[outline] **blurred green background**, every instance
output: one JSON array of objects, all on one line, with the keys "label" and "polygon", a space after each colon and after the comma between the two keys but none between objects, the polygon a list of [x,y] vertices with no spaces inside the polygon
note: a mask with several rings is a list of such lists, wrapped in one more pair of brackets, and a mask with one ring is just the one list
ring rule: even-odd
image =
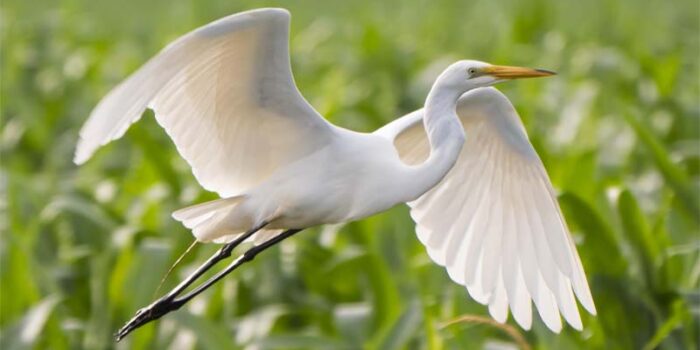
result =
[{"label": "blurred green background", "polygon": [[[430,349],[513,348],[515,343],[501,328],[465,322],[443,327],[445,322],[464,314],[487,316],[486,308],[470,299],[465,289],[451,282],[443,269],[432,264],[417,239],[405,206],[346,226],[312,229],[266,253],[178,312],[137,331],[120,344],[113,344],[111,334],[139,308],[150,302],[165,271],[193,240],[189,232],[169,217],[176,208],[215,198],[198,186],[188,168],[150,113],[121,140],[108,146],[80,169],[71,162],[78,130],[99,98],[168,42],[194,28],[225,15],[256,7],[283,6],[293,12],[291,48],[293,69],[301,91],[322,114],[338,125],[363,131],[372,130],[422,105],[430,84],[440,70],[456,59],[471,58],[502,64],[543,67],[560,72],[556,78],[509,83],[498,86],[515,103],[560,195],[560,201],[580,252],[600,315],[584,315],[584,332],[567,328],[559,335],[550,333],[537,318],[531,332],[521,332],[535,349],[694,349],[698,347],[700,257],[699,228],[700,123],[699,80],[700,5],[696,0],[482,1],[173,1],[3,0],[0,16],[2,47],[0,148],[2,152],[0,240],[0,349],[206,348],[277,349]],[[198,246],[174,271],[163,287],[169,289],[215,250],[216,245]]]}]

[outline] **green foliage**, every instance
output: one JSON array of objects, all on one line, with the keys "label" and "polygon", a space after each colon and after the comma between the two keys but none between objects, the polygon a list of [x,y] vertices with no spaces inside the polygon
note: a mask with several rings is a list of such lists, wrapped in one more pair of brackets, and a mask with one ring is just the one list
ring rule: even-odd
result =
[{"label": "green foliage", "polygon": [[[150,113],[119,142],[108,146],[80,169],[71,163],[78,129],[101,96],[169,41],[191,29],[225,15],[254,7],[283,6],[292,11],[292,63],[300,90],[321,113],[342,126],[368,132],[420,106],[436,73],[454,59],[473,58],[496,63],[550,68],[559,72],[556,78],[511,83],[500,86],[516,106],[553,180],[591,285],[599,315],[585,316],[583,333],[567,328],[559,335],[550,333],[537,318],[532,331],[523,334],[534,349],[697,349],[700,302],[699,186],[700,162],[699,3],[690,0],[550,1],[307,1],[92,1],[4,0],[0,13],[1,65],[0,195],[0,349],[208,348],[285,349],[474,349],[498,342],[513,342],[500,329],[476,324],[441,325],[463,314],[487,315],[486,308],[468,298],[466,290],[450,281],[443,269],[430,263],[404,207],[344,227],[313,229],[264,254],[182,310],[141,329],[116,346],[110,335],[138,309],[151,301],[165,271],[192,241],[190,234],[168,216],[174,209],[215,197],[201,190],[163,131],[156,125]],[[215,246],[199,246],[177,266],[162,288],[170,288],[215,250]]]}]

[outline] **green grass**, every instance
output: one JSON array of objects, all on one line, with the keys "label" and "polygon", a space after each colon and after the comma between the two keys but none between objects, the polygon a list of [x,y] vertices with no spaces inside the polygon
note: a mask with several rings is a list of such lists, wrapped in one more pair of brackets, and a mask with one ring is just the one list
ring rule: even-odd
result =
[{"label": "green grass", "polygon": [[[2,211],[0,245],[0,349],[98,349],[115,347],[111,335],[135,310],[151,301],[162,275],[192,240],[190,233],[168,216],[174,209],[215,197],[201,189],[167,137],[149,115],[118,142],[106,147],[81,169],[71,163],[78,130],[100,97],[169,41],[198,26],[225,15],[254,7],[285,6],[292,12],[292,60],[297,84],[311,103],[334,123],[366,132],[421,106],[436,71],[457,59],[472,58],[503,64],[543,67],[560,72],[556,78],[511,83],[500,86],[516,106],[552,178],[586,270],[599,313],[597,317],[585,315],[583,333],[567,328],[559,335],[551,334],[538,319],[524,337],[536,349],[697,349],[700,306],[699,180],[700,170],[700,5],[694,0],[556,1],[349,1],[345,2],[219,1],[38,1],[4,0],[0,14],[2,127],[0,131]],[[451,282],[443,269],[432,264],[416,238],[406,208],[400,208],[339,228],[313,229],[262,255],[188,307],[132,334],[118,348],[373,349],[475,349],[494,342],[514,342],[502,329],[467,322],[441,328],[444,323],[465,314],[487,315],[486,308],[471,300],[463,288]],[[201,245],[176,268],[163,287],[168,289],[217,248]]]}]

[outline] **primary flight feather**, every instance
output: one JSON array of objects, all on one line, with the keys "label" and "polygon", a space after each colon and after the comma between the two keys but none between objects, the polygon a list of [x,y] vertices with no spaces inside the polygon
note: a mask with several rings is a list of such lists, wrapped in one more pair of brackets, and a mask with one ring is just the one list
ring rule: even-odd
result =
[{"label": "primary flight feather", "polygon": [[191,167],[196,178],[205,189],[219,193],[220,199],[176,211],[172,216],[191,229],[198,241],[230,242],[253,235],[257,242],[269,241],[285,230],[356,220],[386,210],[399,203],[409,203],[419,239],[435,262],[445,267],[451,279],[465,287],[473,298],[486,306],[497,321],[505,322],[509,309],[517,323],[527,329],[531,328],[533,302],[546,326],[557,333],[562,327],[560,315],[577,330],[583,328],[575,298],[592,314],[596,313],[584,271],[545,170],[529,140],[518,115],[506,97],[490,85],[511,79],[552,75],[547,71],[494,65],[477,61],[458,61],[447,68],[434,83],[423,108],[398,119],[371,134],[355,132],[332,125],[319,115],[297,90],[292,77],[288,47],[290,14],[284,9],[259,9],[229,16],[202,27],[174,41],[101,100],[81,130],[74,161],[82,165],[100,146],[120,137],[149,107]]}]

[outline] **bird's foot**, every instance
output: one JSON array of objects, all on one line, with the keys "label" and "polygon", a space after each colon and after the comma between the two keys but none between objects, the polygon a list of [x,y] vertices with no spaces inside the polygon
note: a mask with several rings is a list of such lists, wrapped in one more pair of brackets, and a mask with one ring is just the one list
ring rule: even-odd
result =
[{"label": "bird's foot", "polygon": [[135,316],[122,327],[118,331],[115,335],[115,340],[118,342],[134,330],[152,321],[159,319],[164,315],[179,308],[182,305],[175,300],[168,298],[161,298],[148,306],[140,309],[136,312]]}]

